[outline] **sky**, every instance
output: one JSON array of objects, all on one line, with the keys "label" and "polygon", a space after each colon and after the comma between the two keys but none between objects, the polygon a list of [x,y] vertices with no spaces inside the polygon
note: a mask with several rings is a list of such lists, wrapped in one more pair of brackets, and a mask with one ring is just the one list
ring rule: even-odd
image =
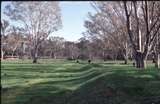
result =
[{"label": "sky", "polygon": [[[64,37],[65,40],[70,41],[77,41],[81,36],[82,38],[82,32],[85,32],[86,28],[84,26],[84,22],[87,18],[87,14],[88,12],[95,13],[94,9],[93,9],[89,3],[89,1],[75,1],[77,2],[71,1],[61,1],[60,4],[62,18],[60,19],[62,19],[62,23],[63,27],[56,32],[52,34],[55,36]],[[4,16],[3,11],[4,6],[8,3],[5,2],[2,2],[1,10],[1,14],[2,18],[6,18],[6,16]]]}]

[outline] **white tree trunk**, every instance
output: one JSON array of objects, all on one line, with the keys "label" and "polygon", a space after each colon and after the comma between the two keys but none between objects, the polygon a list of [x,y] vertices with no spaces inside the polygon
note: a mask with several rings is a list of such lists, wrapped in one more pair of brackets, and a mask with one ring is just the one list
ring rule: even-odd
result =
[{"label": "white tree trunk", "polygon": [[2,49],[1,51],[1,58],[3,61],[4,57],[4,53]]},{"label": "white tree trunk", "polygon": [[56,57],[56,53],[54,53],[54,59],[58,58]]},{"label": "white tree trunk", "polygon": [[14,49],[12,52],[12,58],[14,55]]},{"label": "white tree trunk", "polygon": [[158,56],[158,62],[157,60],[158,64],[158,68],[160,68],[160,53]]},{"label": "white tree trunk", "polygon": [[155,65],[157,69],[158,68],[159,70],[160,66],[160,54],[158,54],[157,57]]}]

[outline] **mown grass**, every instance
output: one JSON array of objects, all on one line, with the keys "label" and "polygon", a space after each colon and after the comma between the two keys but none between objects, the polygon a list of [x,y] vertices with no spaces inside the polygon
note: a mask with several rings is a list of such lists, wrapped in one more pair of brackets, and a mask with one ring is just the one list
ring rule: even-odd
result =
[{"label": "mown grass", "polygon": [[59,60],[40,60],[38,64],[32,64],[32,60],[26,60],[22,61],[16,60],[14,61],[3,61],[1,65],[1,82],[2,86],[1,95],[1,103],[4,104],[160,104],[160,70],[155,69],[153,65],[149,65],[146,70],[138,70],[132,66],[132,64],[125,65],[120,62],[93,62],[91,65],[84,61],[79,63],[73,61]]}]

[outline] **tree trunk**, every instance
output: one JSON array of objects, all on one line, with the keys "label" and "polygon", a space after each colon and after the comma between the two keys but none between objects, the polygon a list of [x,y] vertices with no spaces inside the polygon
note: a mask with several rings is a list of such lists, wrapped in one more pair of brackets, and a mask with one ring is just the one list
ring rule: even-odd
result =
[{"label": "tree trunk", "polygon": [[58,58],[56,57],[56,53],[54,53],[54,59]]},{"label": "tree trunk", "polygon": [[37,63],[38,55],[38,50],[36,48],[33,53],[33,63]]},{"label": "tree trunk", "polygon": [[125,49],[124,58],[124,62],[125,60],[124,64],[128,64],[128,58],[129,52],[127,51],[129,51],[128,47],[128,43],[126,41],[125,45]]},{"label": "tree trunk", "polygon": [[12,53],[12,58],[14,55],[14,50]]},{"label": "tree trunk", "polygon": [[92,60],[92,56],[89,52],[89,59]]},{"label": "tree trunk", "polygon": [[123,55],[124,57],[124,64],[128,64],[128,52],[127,52]]},{"label": "tree trunk", "polygon": [[128,58],[125,58],[124,63],[124,64],[128,64]]},{"label": "tree trunk", "polygon": [[155,67],[159,69],[160,67],[160,54],[158,54],[157,57],[155,65]]},{"label": "tree trunk", "polygon": [[35,57],[34,56],[33,63],[37,63],[37,58]]},{"label": "tree trunk", "polygon": [[104,50],[102,54],[103,56],[103,60],[106,61],[105,57],[105,53]]},{"label": "tree trunk", "polygon": [[74,59],[73,53],[71,53],[71,59]]},{"label": "tree trunk", "polygon": [[21,58],[23,61],[24,57],[23,51],[20,51],[18,55],[20,60]]},{"label": "tree trunk", "polygon": [[33,63],[37,63],[37,55],[36,52],[33,58]]},{"label": "tree trunk", "polygon": [[152,63],[156,63],[156,53],[154,51],[152,58]]},{"label": "tree trunk", "polygon": [[141,52],[137,52],[135,59],[136,63],[136,68],[145,69],[146,67],[146,60],[143,56],[143,53]]},{"label": "tree trunk", "polygon": [[51,50],[50,54],[50,58],[53,58],[53,54],[52,56],[53,52]]},{"label": "tree trunk", "polygon": [[1,51],[1,58],[3,61],[4,57],[4,51]]},{"label": "tree trunk", "polygon": [[136,61],[136,68],[145,69],[146,67],[146,61],[142,58],[137,58]]}]

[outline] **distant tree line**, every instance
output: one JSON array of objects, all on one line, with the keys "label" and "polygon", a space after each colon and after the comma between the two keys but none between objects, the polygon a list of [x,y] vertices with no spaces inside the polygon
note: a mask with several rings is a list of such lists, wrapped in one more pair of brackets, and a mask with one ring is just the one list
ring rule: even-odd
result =
[{"label": "distant tree line", "polygon": [[95,14],[88,13],[88,18],[84,21],[84,25],[87,30],[83,32],[83,37],[76,42],[66,41],[64,38],[51,36],[56,31],[62,27],[61,15],[60,11],[59,2],[18,2],[12,2],[6,6],[4,10],[4,14],[9,17],[13,21],[18,21],[23,25],[20,27],[13,26],[6,20],[1,20],[1,58],[4,59],[7,55],[14,56],[18,56],[20,59],[29,58],[33,59],[33,63],[37,63],[38,58],[55,58],[53,59],[64,58],[69,60],[80,59],[86,59],[91,60],[95,59],[110,60],[124,60],[124,63],[127,64],[129,60],[133,60],[136,67],[142,69],[146,68],[146,62],[148,59],[152,59],[156,67],[160,66],[160,1],[123,1],[111,2],[113,1],[101,2],[95,1],[91,2],[92,7],[96,10]]},{"label": "distant tree line", "polygon": [[[95,39],[94,41],[91,41],[84,37],[80,38],[77,42],[66,41],[64,38],[56,36],[50,36],[41,43],[43,44],[40,44],[38,49],[37,52],[38,58],[46,58],[61,59],[75,60],[80,59],[84,60],[91,59],[91,60],[96,59],[100,59],[105,61],[108,60],[124,60],[123,55],[123,54],[120,49],[114,50],[110,49],[112,48],[105,49],[103,45],[105,44],[99,39]],[[33,59],[33,51],[30,46],[31,44],[27,36],[29,35],[23,33],[19,28],[13,28],[17,30],[13,31],[11,28],[10,31],[5,35],[1,35],[1,58],[5,60],[6,56],[16,56],[21,59],[27,58],[28,59]]]}]

